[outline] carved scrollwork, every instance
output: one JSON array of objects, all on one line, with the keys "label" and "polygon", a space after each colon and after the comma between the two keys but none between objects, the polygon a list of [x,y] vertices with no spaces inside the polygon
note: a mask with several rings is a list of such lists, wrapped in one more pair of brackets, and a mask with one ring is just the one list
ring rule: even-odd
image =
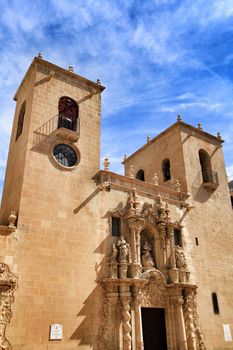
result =
[{"label": "carved scrollwork", "polygon": [[197,347],[198,350],[206,350],[206,348],[204,338],[200,328],[199,322],[199,318],[197,310],[196,295],[196,290],[186,290],[185,302],[184,306],[184,310],[186,310],[186,316],[189,311],[189,320],[187,321],[192,321],[191,329],[188,332],[188,333],[190,337],[190,342],[193,342],[193,331],[196,337]]},{"label": "carved scrollwork", "polygon": [[111,344],[114,344],[115,340],[116,339],[111,339],[110,337],[114,338],[114,332],[111,332],[110,328],[112,325],[112,320],[116,319],[116,313],[118,302],[119,302],[117,298],[110,298],[105,294],[103,297],[102,305],[100,313],[101,321],[101,323],[98,334],[98,349],[101,350],[111,350]]},{"label": "carved scrollwork", "polygon": [[148,271],[143,274],[142,273],[142,278],[147,278],[149,282],[145,284],[144,288],[140,297],[142,306],[149,307],[159,307],[163,308],[167,306],[169,297],[165,285],[166,281],[163,275],[160,271],[156,270],[151,270],[153,271]]},{"label": "carved scrollwork", "polygon": [[11,350],[12,348],[10,342],[6,338],[5,334],[7,325],[10,321],[12,316],[11,306],[14,301],[14,292],[16,288],[17,284],[17,280],[16,276],[12,273],[7,265],[3,263],[0,263],[0,350]]},{"label": "carved scrollwork", "polygon": [[158,217],[157,216],[156,212],[153,207],[152,204],[148,204],[147,202],[143,205],[142,209],[141,214],[144,219],[146,222],[151,224],[154,225]]}]

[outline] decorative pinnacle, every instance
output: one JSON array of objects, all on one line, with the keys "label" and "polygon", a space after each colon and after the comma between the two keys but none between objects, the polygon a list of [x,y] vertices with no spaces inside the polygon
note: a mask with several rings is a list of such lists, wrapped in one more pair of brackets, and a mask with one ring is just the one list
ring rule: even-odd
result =
[{"label": "decorative pinnacle", "polygon": [[199,130],[203,130],[202,125],[201,123],[198,123],[198,128]]},{"label": "decorative pinnacle", "polygon": [[177,122],[181,122],[182,120],[181,115],[178,114],[177,118]]},{"label": "decorative pinnacle", "polygon": [[181,185],[178,179],[176,179],[175,186],[176,189],[179,193],[181,190]]},{"label": "decorative pinnacle", "polygon": [[68,69],[70,72],[74,72],[74,70],[73,66],[69,65]]},{"label": "decorative pinnacle", "polygon": [[147,137],[147,142],[150,142],[151,138],[149,134]]},{"label": "decorative pinnacle", "polygon": [[127,158],[127,155],[125,153],[124,158],[124,162]]},{"label": "decorative pinnacle", "polygon": [[109,167],[110,163],[108,159],[109,158],[105,158],[104,161],[103,166],[104,164],[104,169],[105,171],[109,171]]},{"label": "decorative pinnacle", "polygon": [[217,132],[217,137],[219,140],[223,140],[222,139],[220,132]]},{"label": "decorative pinnacle", "polygon": [[38,58],[42,59],[42,55],[40,51],[38,54]]},{"label": "decorative pinnacle", "polygon": [[101,85],[101,83],[100,79],[97,79],[97,84]]}]

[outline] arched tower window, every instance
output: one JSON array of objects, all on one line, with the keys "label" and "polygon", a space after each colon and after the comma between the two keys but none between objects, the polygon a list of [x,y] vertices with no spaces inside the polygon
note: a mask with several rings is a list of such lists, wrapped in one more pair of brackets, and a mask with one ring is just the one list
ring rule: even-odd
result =
[{"label": "arched tower window", "polygon": [[170,164],[170,160],[168,159],[164,159],[162,163],[162,167],[163,177],[164,182],[169,180],[171,179]]},{"label": "arched tower window", "polygon": [[79,113],[79,109],[77,104],[74,100],[69,97],[65,96],[64,96],[59,99],[58,107],[59,113],[58,124],[58,128],[62,128],[61,127],[75,131],[77,131],[77,124]]},{"label": "arched tower window", "polygon": [[199,150],[199,157],[201,168],[203,180],[204,184],[206,182],[211,182],[213,181],[212,176],[212,171],[210,157],[208,153],[204,150],[203,149]]},{"label": "arched tower window", "polygon": [[137,173],[136,175],[136,179],[138,179],[142,181],[145,181],[145,177],[144,170],[140,169]]},{"label": "arched tower window", "polygon": [[17,129],[16,136],[16,141],[22,133],[24,121],[24,117],[26,108],[26,101],[24,101],[21,107],[18,119]]}]

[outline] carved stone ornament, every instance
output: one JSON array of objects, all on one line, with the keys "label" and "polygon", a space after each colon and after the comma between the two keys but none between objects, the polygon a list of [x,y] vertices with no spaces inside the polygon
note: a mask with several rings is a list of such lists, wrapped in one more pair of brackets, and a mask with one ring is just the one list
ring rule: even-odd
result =
[{"label": "carved stone ornament", "polygon": [[148,271],[143,274],[142,274],[141,278],[145,278],[148,279],[148,283],[146,283],[142,291],[141,298],[141,305],[144,307],[159,307],[163,308],[167,306],[169,297],[165,285],[165,278],[163,274],[159,271],[157,270],[151,270],[153,271]]},{"label": "carved stone ornament", "polygon": [[127,242],[125,241],[123,237],[122,236],[120,240],[118,240],[117,245],[119,253],[119,263],[121,264],[128,263],[129,250],[129,246]]},{"label": "carved stone ornament", "polygon": [[206,348],[204,338],[200,328],[199,322],[199,318],[197,310],[196,295],[196,290],[185,290],[185,299],[184,297],[185,302],[183,308],[184,306],[184,312],[186,324],[187,339],[191,350],[194,348],[194,342],[196,341],[198,350],[206,350]]},{"label": "carved stone ornament", "polygon": [[149,269],[153,269],[155,265],[154,262],[153,257],[151,251],[152,251],[152,247],[150,243],[146,240],[145,239],[142,249],[142,254],[141,259],[144,272],[145,271]]},{"label": "carved stone ornament", "polygon": [[113,243],[112,248],[112,254],[110,259],[111,261],[111,263],[117,263],[118,250],[115,243]]},{"label": "carved stone ornament", "polygon": [[17,280],[16,276],[12,273],[11,273],[9,268],[8,265],[4,264],[5,263],[0,263],[0,349],[3,350],[10,350],[12,349],[11,345],[5,336],[6,328],[7,324],[9,323],[12,316],[11,305],[14,301],[14,292],[16,288],[17,284]]},{"label": "carved stone ornament", "polygon": [[180,246],[176,245],[175,247],[175,251],[176,267],[179,269],[184,269],[188,266],[187,265],[185,257],[183,250]]},{"label": "carved stone ornament", "polygon": [[17,218],[16,213],[13,211],[12,210],[8,218],[9,224],[8,226],[4,225],[0,225],[0,235],[6,236],[14,232],[15,232],[16,228],[16,224]]},{"label": "carved stone ornament", "polygon": [[113,344],[115,344],[114,333],[112,329],[110,328],[115,326],[113,325],[112,324],[112,320],[116,319],[116,316],[117,306],[119,302],[117,298],[109,298],[106,294],[104,295],[103,296],[103,300],[102,305],[100,311],[100,315],[101,323],[98,334],[98,349],[101,350],[112,350],[113,348]]},{"label": "carved stone ornament", "polygon": [[144,203],[141,214],[145,221],[152,224],[155,224],[157,217],[156,213],[151,204],[145,203]]}]

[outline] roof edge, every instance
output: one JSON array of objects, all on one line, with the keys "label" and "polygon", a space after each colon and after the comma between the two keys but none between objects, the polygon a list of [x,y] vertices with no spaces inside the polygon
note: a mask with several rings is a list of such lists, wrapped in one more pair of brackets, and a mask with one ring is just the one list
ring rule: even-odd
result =
[{"label": "roof edge", "polygon": [[36,64],[41,64],[52,70],[65,74],[71,77],[75,78],[80,81],[85,85],[90,86],[97,90],[98,92],[102,92],[105,88],[104,86],[94,82],[71,71],[70,71],[43,59],[39,57],[34,57],[21,82],[17,89],[17,90],[13,98],[13,100],[17,101],[17,97],[20,89],[33,68]]},{"label": "roof edge", "polygon": [[201,129],[195,127],[180,120],[178,121],[167,128],[159,134],[149,141],[136,151],[125,159],[122,163],[123,164],[127,163],[127,162],[139,153],[148,147],[170,131],[178,126],[184,126],[201,135],[210,138],[215,141],[216,141],[221,144],[225,141],[220,138],[221,137],[215,136],[206,132]]}]

